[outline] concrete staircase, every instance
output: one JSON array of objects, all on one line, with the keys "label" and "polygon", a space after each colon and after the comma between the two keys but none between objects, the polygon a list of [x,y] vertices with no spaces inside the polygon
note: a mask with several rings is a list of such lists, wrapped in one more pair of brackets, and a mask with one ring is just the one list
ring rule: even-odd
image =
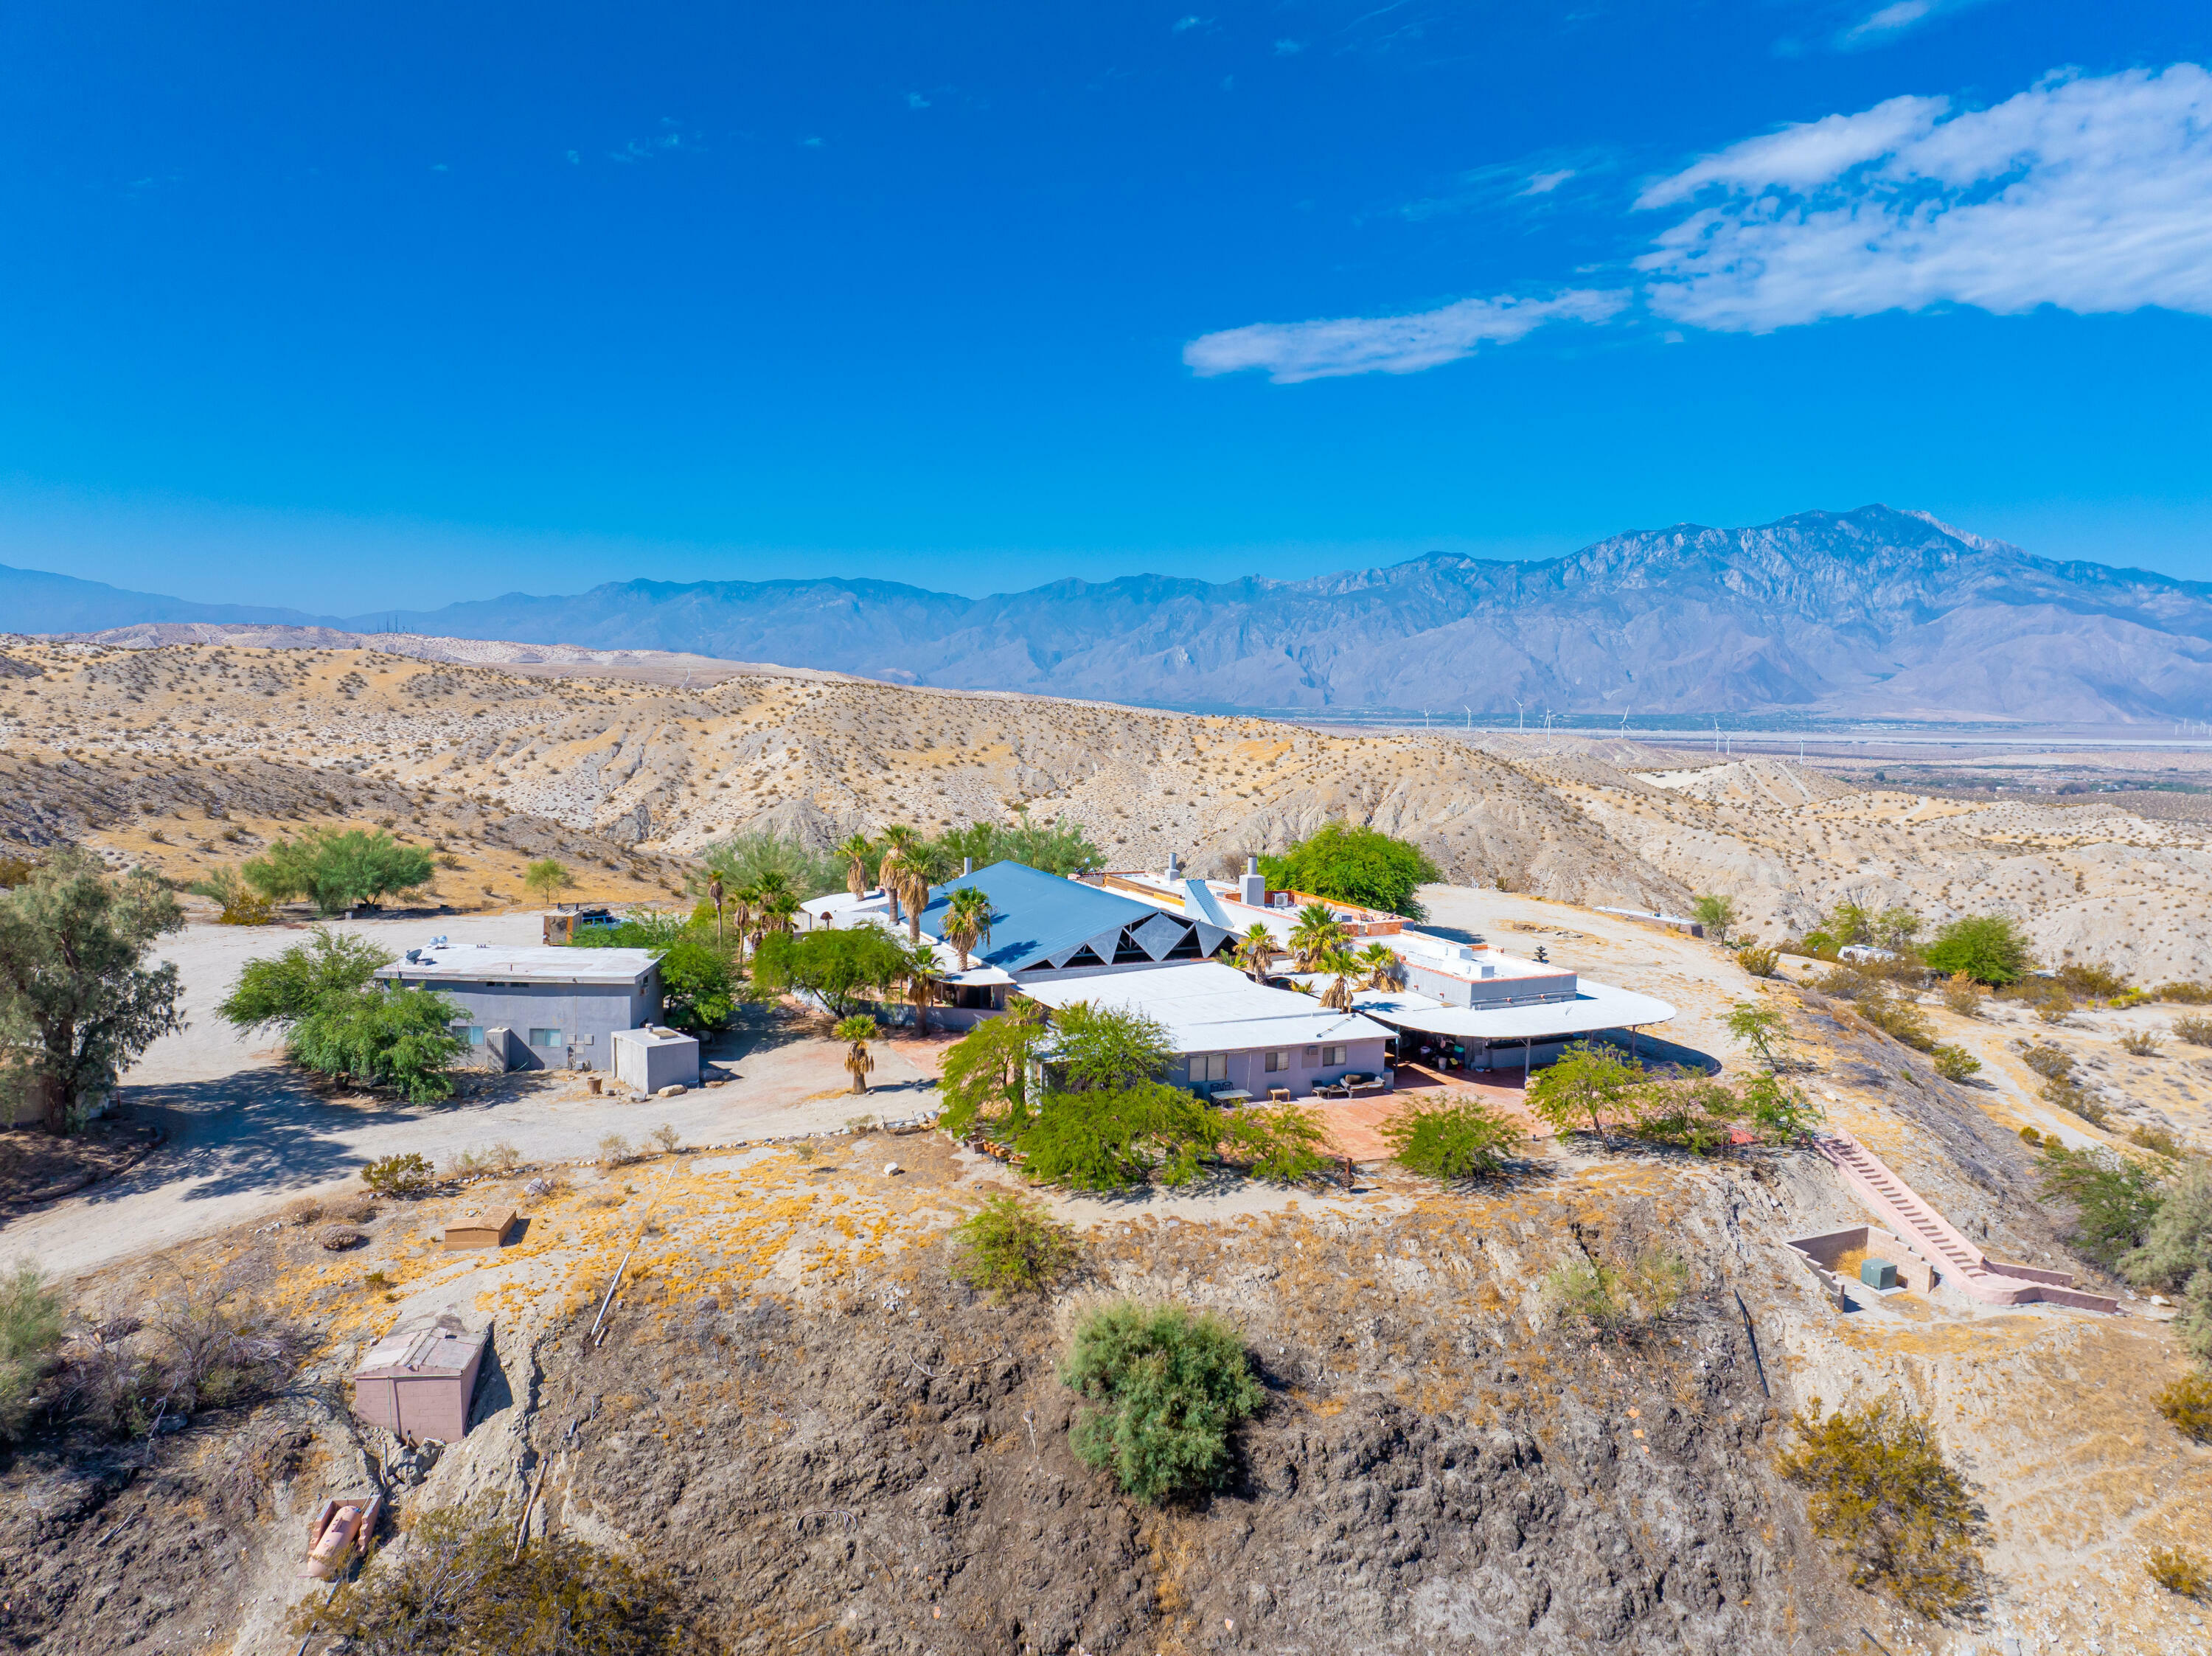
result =
[{"label": "concrete staircase", "polygon": [[1936,1268],[1939,1280],[1950,1282],[1976,1301],[1991,1304],[2058,1303],[2108,1313],[2118,1312],[2118,1301],[2072,1289],[2072,1274],[1990,1259],[1874,1154],[1846,1135],[1816,1137],[1814,1148],[1836,1168],[1845,1186],[1904,1242]]}]

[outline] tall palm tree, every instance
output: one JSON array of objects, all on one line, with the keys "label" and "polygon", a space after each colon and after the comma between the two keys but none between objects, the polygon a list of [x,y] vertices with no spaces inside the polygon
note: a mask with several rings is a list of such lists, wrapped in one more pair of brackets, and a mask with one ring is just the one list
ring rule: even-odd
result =
[{"label": "tall palm tree", "polygon": [[943,980],[936,961],[933,944],[917,943],[910,948],[900,974],[908,1004],[913,1008],[916,1034],[928,1034],[927,1010],[933,1001],[935,990]]},{"label": "tall palm tree", "polygon": [[746,952],[748,939],[751,937],[759,893],[755,883],[748,883],[728,891],[726,897],[731,919],[732,928],[736,936],[740,957]]},{"label": "tall palm tree", "polygon": [[855,1014],[841,1021],[833,1028],[834,1037],[850,1045],[843,1065],[851,1077],[851,1092],[864,1095],[867,1090],[867,1077],[874,1066],[874,1061],[868,1049],[868,1043],[878,1038],[880,1032],[872,1016]]},{"label": "tall palm tree", "polygon": [[[878,883],[890,895],[895,905],[904,904],[904,882],[908,859],[920,856],[921,839],[917,830],[905,824],[892,824],[884,829],[879,840],[882,853],[878,866]],[[913,929],[918,936],[918,921]]]},{"label": "tall palm tree", "polygon": [[1365,978],[1364,986],[1370,990],[1379,990],[1395,986],[1401,969],[1398,956],[1385,945],[1377,943],[1370,944],[1358,954],[1357,961]]},{"label": "tall palm tree", "polygon": [[1240,937],[1234,956],[1237,967],[1249,974],[1256,981],[1264,981],[1280,950],[1269,927],[1255,922]]},{"label": "tall palm tree", "polygon": [[848,860],[847,883],[849,892],[857,900],[868,889],[867,861],[876,848],[865,834],[855,833],[833,846],[833,853]]},{"label": "tall palm tree", "polygon": [[1345,929],[1325,905],[1316,903],[1302,907],[1288,940],[1299,972],[1315,972],[1323,954],[1345,944],[1348,938]]},{"label": "tall palm tree", "polygon": [[1359,961],[1347,947],[1339,946],[1328,949],[1317,958],[1319,969],[1334,974],[1333,981],[1321,998],[1322,1006],[1334,1010],[1347,1012],[1354,1009],[1352,981],[1361,970]]},{"label": "tall palm tree", "polygon": [[957,949],[962,973],[969,970],[970,953],[980,938],[988,937],[992,908],[988,895],[976,887],[962,887],[951,893],[941,927],[943,937]]},{"label": "tall palm tree", "polygon": [[759,936],[763,937],[771,931],[790,931],[799,907],[798,900],[787,890],[770,890],[762,895],[756,907],[755,921]]}]

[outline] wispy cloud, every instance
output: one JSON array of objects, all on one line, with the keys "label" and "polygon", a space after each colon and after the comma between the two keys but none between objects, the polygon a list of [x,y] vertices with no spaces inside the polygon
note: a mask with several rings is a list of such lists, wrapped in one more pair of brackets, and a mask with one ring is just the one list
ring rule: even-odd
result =
[{"label": "wispy cloud", "polygon": [[1667,318],[1709,328],[1757,331],[1816,320],[1955,303],[2011,314],[2047,305],[2082,312],[2118,312],[2151,306],[2212,315],[2212,74],[2188,64],[2096,77],[2055,76],[1990,109],[1954,113],[1942,99],[1895,99],[1856,116],[1833,117],[1735,145],[1648,186],[1637,204],[1647,208],[1688,203],[1697,210],[1664,233],[1636,266],[1647,276],[1650,307]]},{"label": "wispy cloud", "polygon": [[631,140],[619,149],[607,152],[607,159],[622,164],[633,164],[681,152],[695,152],[704,149],[702,135],[696,132],[686,135],[678,122],[670,118],[663,118],[657,130],[650,137]]},{"label": "wispy cloud", "polygon": [[1186,345],[1182,359],[1201,377],[1261,368],[1277,385],[1374,372],[1410,373],[1466,357],[1485,343],[1509,343],[1553,320],[1603,321],[1618,313],[1630,300],[1626,293],[1572,290],[1540,298],[1503,295],[1492,299],[1469,299],[1430,311],[1397,316],[1328,319],[1291,324],[1259,324],[1206,335]]},{"label": "wispy cloud", "polygon": [[[1827,319],[1960,305],[2009,315],[2047,306],[2088,314],[2152,306],[2212,316],[2212,74],[2192,64],[2097,76],[2058,74],[1987,110],[1960,110],[1944,97],[1897,97],[1855,114],[1835,114],[1732,144],[1645,185],[1632,203],[1643,212],[1674,209],[1679,216],[1630,262],[1621,287],[1584,286],[1539,297],[1474,299],[1416,314],[1263,324],[1207,334],[1185,347],[1184,361],[1203,376],[1258,368],[1279,383],[1367,372],[1411,373],[1456,360],[1485,343],[1508,343],[1555,319],[1599,323],[1636,315],[1711,331],[1761,332]],[[1490,201],[1558,191],[1575,170],[1518,168],[1481,179]]]},{"label": "wispy cloud", "polygon": [[1838,31],[1832,42],[1839,51],[1861,50],[1887,45],[1939,18],[1986,3],[1988,0],[1892,0]]},{"label": "wispy cloud", "polygon": [[1282,38],[1273,41],[1273,49],[1277,55],[1283,56],[1297,55],[1305,50],[1305,43],[1294,39]]},{"label": "wispy cloud", "polygon": [[909,92],[906,96],[906,103],[908,109],[917,111],[930,108],[932,100],[919,92]]},{"label": "wispy cloud", "polygon": [[1187,15],[1176,20],[1171,27],[1171,32],[1181,33],[1207,26],[1214,20],[1194,15]]}]

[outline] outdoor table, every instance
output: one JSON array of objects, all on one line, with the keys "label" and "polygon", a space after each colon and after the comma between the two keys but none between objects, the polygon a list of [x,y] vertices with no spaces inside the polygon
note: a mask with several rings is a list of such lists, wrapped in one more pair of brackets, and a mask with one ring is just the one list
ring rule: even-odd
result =
[{"label": "outdoor table", "polygon": [[1251,1101],[1252,1095],[1248,1091],[1238,1089],[1227,1089],[1214,1093],[1212,1096],[1213,1101],[1218,1104],[1240,1105]]}]

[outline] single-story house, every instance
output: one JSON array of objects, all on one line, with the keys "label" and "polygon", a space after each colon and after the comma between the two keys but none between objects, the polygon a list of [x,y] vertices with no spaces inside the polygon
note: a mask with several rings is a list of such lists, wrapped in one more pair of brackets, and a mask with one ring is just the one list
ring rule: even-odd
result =
[{"label": "single-story house", "polygon": [[427,948],[409,950],[404,959],[378,969],[376,979],[394,986],[435,990],[459,1004],[467,1016],[453,1027],[476,1048],[486,1046],[491,1030],[510,1031],[501,1060],[507,1068],[559,1067],[605,1071],[612,1066],[610,1043],[614,1034],[650,1026],[663,1016],[663,993],[657,955],[646,949],[477,944],[456,946],[435,941]]}]

